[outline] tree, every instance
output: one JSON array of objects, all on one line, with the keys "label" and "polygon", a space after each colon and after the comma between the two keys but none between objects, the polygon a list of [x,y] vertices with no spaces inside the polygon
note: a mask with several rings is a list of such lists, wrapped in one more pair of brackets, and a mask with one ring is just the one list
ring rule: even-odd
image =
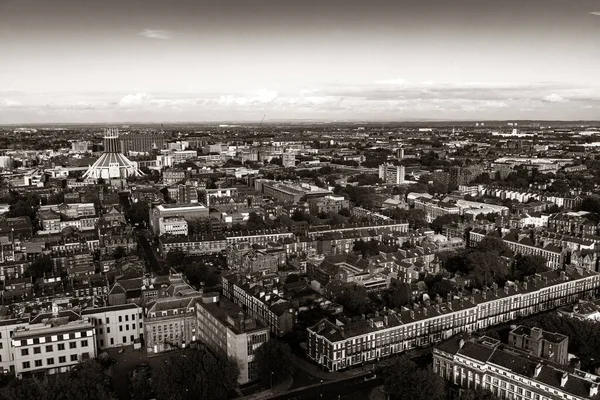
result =
[{"label": "tree", "polygon": [[23,381],[18,383],[4,393],[6,399],[32,400],[78,400],[82,399],[91,400],[111,400],[111,395],[107,386],[107,377],[104,373],[102,366],[94,360],[88,360],[67,373],[54,376],[49,376],[31,381]]},{"label": "tree", "polygon": [[384,389],[390,395],[390,399],[395,400],[443,400],[445,397],[445,383],[441,377],[426,369],[421,369],[412,361],[406,357],[399,358],[388,367],[383,370]]},{"label": "tree", "polygon": [[445,225],[449,225],[456,222],[460,222],[461,218],[459,215],[452,214],[449,214],[441,216],[435,218],[430,225],[431,228],[436,232],[441,233]]},{"label": "tree", "polygon": [[504,256],[509,257],[513,255],[512,250],[506,245],[502,239],[496,237],[490,236],[486,236],[477,244],[476,249],[479,252],[489,253],[493,253],[500,256]]},{"label": "tree", "polygon": [[149,366],[144,366],[140,367],[142,368],[136,367],[133,372],[129,382],[129,389],[131,396],[131,400],[149,400],[154,398],[154,394],[152,390],[152,372]]},{"label": "tree", "polygon": [[34,282],[38,278],[44,278],[45,274],[53,270],[53,264],[51,256],[46,255],[36,258],[38,259],[34,260],[27,270],[26,273],[33,278]]},{"label": "tree", "polygon": [[392,285],[390,289],[385,292],[383,297],[388,307],[394,308],[398,308],[406,305],[411,302],[411,290],[409,284],[400,282],[396,282],[396,283]]},{"label": "tree", "polygon": [[587,196],[583,199],[581,204],[579,208],[579,210],[583,211],[587,211],[596,213],[600,213],[600,196],[594,195],[590,196]]},{"label": "tree", "polygon": [[345,217],[350,217],[351,215],[351,213],[349,209],[347,208],[343,208],[337,213]]},{"label": "tree", "polygon": [[129,211],[129,216],[131,220],[134,224],[139,224],[143,223],[148,224],[149,222],[149,209],[148,204],[144,201],[140,201],[133,203]]},{"label": "tree", "polygon": [[177,267],[182,265],[184,260],[186,256],[184,252],[179,248],[177,248],[170,250],[167,254],[166,259],[167,265],[170,267]]},{"label": "tree", "polygon": [[368,313],[371,305],[365,287],[357,285],[353,285],[345,289],[342,294],[338,296],[337,301],[344,307],[344,311],[350,314],[359,315]]},{"label": "tree", "polygon": [[288,344],[275,340],[269,340],[261,345],[255,352],[255,361],[259,379],[265,386],[278,383],[293,373],[294,367],[291,350]]},{"label": "tree", "polygon": [[265,222],[263,218],[255,212],[253,211],[249,213],[249,215],[248,219],[246,223],[246,226],[248,230],[259,230],[264,228],[265,226]]},{"label": "tree", "polygon": [[547,271],[546,263],[546,259],[544,257],[537,255],[525,255],[518,254],[513,265],[513,272],[512,270],[513,279],[522,280],[527,276],[528,276]]},{"label": "tree", "polygon": [[198,349],[188,349],[183,352],[169,357],[166,363],[152,373],[152,387],[158,400],[226,400],[228,396],[237,386],[237,379],[239,375],[239,368],[235,360],[226,358],[218,358],[204,348]]},{"label": "tree", "polygon": [[117,247],[116,247],[113,253],[113,257],[118,260],[126,256],[127,252],[126,250],[123,246],[119,246]]}]

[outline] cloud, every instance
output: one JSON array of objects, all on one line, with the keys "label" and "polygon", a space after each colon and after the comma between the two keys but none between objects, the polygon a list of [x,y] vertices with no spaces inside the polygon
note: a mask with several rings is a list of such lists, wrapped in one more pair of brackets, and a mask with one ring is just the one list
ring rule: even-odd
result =
[{"label": "cloud", "polygon": [[139,33],[140,35],[150,39],[166,40],[171,39],[172,35],[170,31],[166,30],[160,30],[146,29]]},{"label": "cloud", "polygon": [[7,108],[19,108],[23,106],[23,105],[20,101],[9,99],[5,99],[2,104],[2,107]]},{"label": "cloud", "polygon": [[590,12],[589,14],[597,16],[600,16],[600,12]]},{"label": "cloud", "polygon": [[408,83],[407,82],[407,81],[401,78],[397,78],[395,79],[383,80],[375,81],[376,84],[388,85],[397,86],[402,86]]},{"label": "cloud", "polygon": [[545,96],[542,100],[546,102],[553,103],[562,103],[567,102],[570,100],[566,98],[557,93],[552,93],[552,94]]},{"label": "cloud", "polygon": [[273,102],[278,96],[278,92],[273,90],[265,89],[261,89],[254,92],[248,94],[244,96],[226,95],[221,96],[218,101],[219,104],[229,105],[248,106],[265,104]]},{"label": "cloud", "polygon": [[118,103],[119,107],[124,108],[133,108],[142,106],[148,104],[151,98],[151,96],[147,93],[139,93],[135,94],[129,94],[122,97]]}]

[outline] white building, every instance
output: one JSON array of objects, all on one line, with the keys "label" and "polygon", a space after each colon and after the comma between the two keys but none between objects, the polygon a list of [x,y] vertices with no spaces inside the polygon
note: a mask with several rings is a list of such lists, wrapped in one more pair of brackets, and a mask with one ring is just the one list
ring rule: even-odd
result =
[{"label": "white building", "polygon": [[89,319],[94,328],[96,337],[96,345],[98,349],[118,347],[139,343],[143,336],[143,316],[141,307],[133,303],[111,306],[83,310],[81,314]]},{"label": "white building", "polygon": [[387,163],[379,166],[379,178],[385,182],[395,184],[403,184],[405,181],[405,167],[401,165],[397,166]]},{"label": "white building", "polygon": [[175,216],[173,217],[169,217],[159,218],[159,235],[169,234],[174,235],[181,235],[188,236],[188,226],[187,222],[184,218]]},{"label": "white building", "polygon": [[96,357],[95,332],[91,323],[87,318],[82,318],[72,310],[59,311],[55,306],[52,313],[39,314],[26,326],[16,328],[13,332],[11,344],[13,349],[14,359],[13,363],[15,373],[18,378],[28,377],[38,373],[46,373],[50,374],[67,372],[71,368],[81,362]]}]

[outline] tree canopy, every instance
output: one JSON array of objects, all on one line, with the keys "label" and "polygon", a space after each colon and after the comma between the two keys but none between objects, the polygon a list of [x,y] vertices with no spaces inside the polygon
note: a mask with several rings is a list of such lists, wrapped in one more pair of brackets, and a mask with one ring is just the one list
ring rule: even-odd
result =
[{"label": "tree canopy", "polygon": [[429,370],[418,368],[416,364],[406,357],[401,357],[387,367],[384,367],[383,372],[384,386],[385,390],[389,395],[391,400],[443,400],[445,397],[445,384],[443,379]]},{"label": "tree canopy", "polygon": [[155,370],[152,376],[152,386],[157,400],[225,400],[232,391],[236,388],[239,369],[235,360],[218,358],[204,348],[199,349],[189,349],[168,358],[166,363]]},{"label": "tree canopy", "polygon": [[3,394],[7,399],[30,400],[110,400],[112,397],[108,385],[108,378],[104,373],[103,367],[99,363],[94,360],[89,360],[77,366],[68,373],[51,376],[47,376],[42,379],[34,379],[33,381],[19,382],[13,387],[7,390]]},{"label": "tree canopy", "polygon": [[288,344],[275,340],[269,340],[261,345],[255,352],[255,361],[259,379],[265,386],[278,383],[293,373],[294,368],[291,350]]}]

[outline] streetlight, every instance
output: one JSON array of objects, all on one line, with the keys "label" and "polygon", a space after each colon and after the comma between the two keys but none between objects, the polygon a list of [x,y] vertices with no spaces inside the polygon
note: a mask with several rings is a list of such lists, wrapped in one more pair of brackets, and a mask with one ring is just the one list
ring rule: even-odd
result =
[{"label": "streetlight", "polygon": [[322,388],[323,384],[323,379],[321,379],[320,382],[320,396],[318,397],[322,398],[323,396]]}]

